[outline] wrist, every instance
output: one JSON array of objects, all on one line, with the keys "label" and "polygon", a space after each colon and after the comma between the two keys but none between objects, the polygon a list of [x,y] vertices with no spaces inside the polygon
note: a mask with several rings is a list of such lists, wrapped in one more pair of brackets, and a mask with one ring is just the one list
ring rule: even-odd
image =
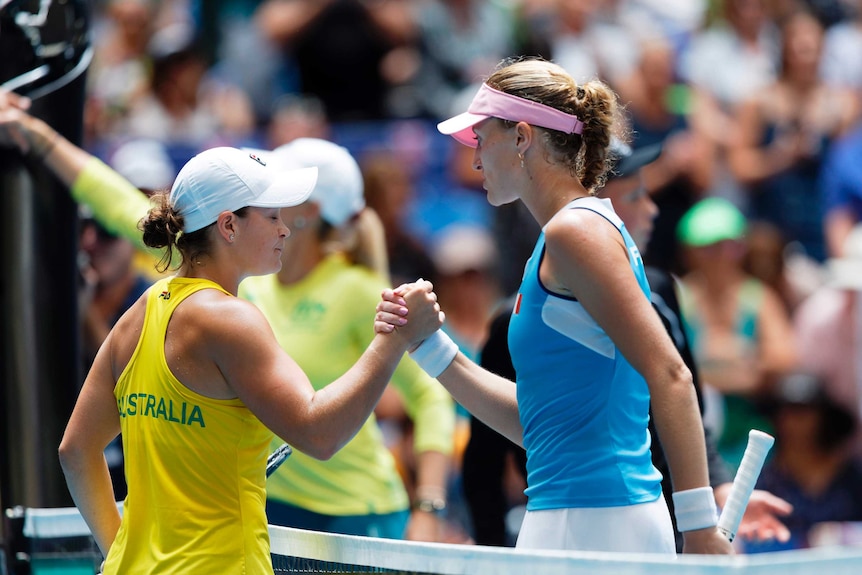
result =
[{"label": "wrist", "polygon": [[710,486],[691,489],[672,493],[677,529],[682,533],[716,527],[718,520],[713,490]]},{"label": "wrist", "polygon": [[441,330],[437,331],[420,343],[414,350],[410,351],[410,357],[430,376],[435,378],[448,368],[457,354],[458,348],[452,339]]},{"label": "wrist", "polygon": [[413,501],[411,505],[411,511],[429,513],[439,516],[445,512],[447,505],[446,498],[418,498]]},{"label": "wrist", "polygon": [[27,139],[30,145],[30,155],[39,160],[44,161],[54,149],[62,136],[58,132],[45,123],[34,118],[32,122],[27,128]]}]

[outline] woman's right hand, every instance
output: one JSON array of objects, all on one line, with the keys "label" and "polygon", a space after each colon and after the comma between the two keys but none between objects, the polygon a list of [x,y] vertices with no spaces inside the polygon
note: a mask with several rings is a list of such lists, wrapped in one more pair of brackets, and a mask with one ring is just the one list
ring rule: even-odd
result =
[{"label": "woman's right hand", "polygon": [[387,334],[396,332],[410,342],[412,348],[416,346],[442,326],[446,315],[441,311],[431,282],[421,279],[411,284],[404,284],[394,289],[385,289],[382,294],[382,300],[378,303],[374,327],[376,333]]},{"label": "woman's right hand", "polygon": [[18,148],[23,153],[27,153],[31,147],[31,143],[28,137],[28,131],[26,123],[29,118],[26,111],[30,106],[30,99],[6,90],[0,90],[0,145]]}]

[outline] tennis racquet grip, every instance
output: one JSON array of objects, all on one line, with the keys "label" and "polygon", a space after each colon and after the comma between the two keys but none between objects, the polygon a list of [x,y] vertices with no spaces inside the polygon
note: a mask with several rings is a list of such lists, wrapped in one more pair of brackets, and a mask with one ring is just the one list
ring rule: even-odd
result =
[{"label": "tennis racquet grip", "polygon": [[774,438],[768,434],[757,430],[750,430],[748,443],[739,467],[732,484],[728,498],[719,518],[717,528],[729,541],[733,541],[746,508],[768,453],[774,442]]},{"label": "tennis racquet grip", "polygon": [[268,456],[266,470],[266,477],[269,477],[292,453],[292,448],[286,443],[284,443]]}]

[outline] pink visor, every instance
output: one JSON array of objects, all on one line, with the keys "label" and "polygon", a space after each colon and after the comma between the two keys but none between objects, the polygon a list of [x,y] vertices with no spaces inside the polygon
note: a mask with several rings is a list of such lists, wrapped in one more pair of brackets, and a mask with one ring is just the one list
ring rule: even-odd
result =
[{"label": "pink visor", "polygon": [[518,122],[522,121],[533,125],[566,133],[582,134],[584,123],[575,116],[549,106],[496,90],[483,83],[466,112],[453,117],[438,124],[438,131],[446,135],[450,135],[464,145],[474,148],[478,146],[472,128],[478,123],[490,117]]}]

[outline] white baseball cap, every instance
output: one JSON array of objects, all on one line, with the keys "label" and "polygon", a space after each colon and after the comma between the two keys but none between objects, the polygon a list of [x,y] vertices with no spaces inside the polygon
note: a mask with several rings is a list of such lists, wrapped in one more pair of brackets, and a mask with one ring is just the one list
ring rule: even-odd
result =
[{"label": "white baseball cap", "polygon": [[230,147],[217,147],[201,152],[188,161],[178,174],[170,192],[170,200],[174,208],[184,219],[184,233],[191,233],[214,223],[223,211],[235,211],[248,206],[253,207],[276,208],[295,206],[306,201],[314,188],[317,178],[317,168],[307,168],[294,170],[276,169],[256,154]]},{"label": "white baseball cap", "polygon": [[305,137],[296,139],[269,152],[257,150],[253,151],[270,163],[282,169],[305,168],[316,165],[319,169],[318,181],[308,199],[320,205],[321,215],[324,220],[335,227],[341,226],[361,211],[365,206],[363,177],[358,163],[346,148],[325,139]]},{"label": "white baseball cap", "polygon": [[176,176],[176,168],[164,144],[158,140],[146,138],[129,140],[119,146],[111,156],[110,161],[111,167],[136,187],[148,190],[162,190],[170,187]]}]

